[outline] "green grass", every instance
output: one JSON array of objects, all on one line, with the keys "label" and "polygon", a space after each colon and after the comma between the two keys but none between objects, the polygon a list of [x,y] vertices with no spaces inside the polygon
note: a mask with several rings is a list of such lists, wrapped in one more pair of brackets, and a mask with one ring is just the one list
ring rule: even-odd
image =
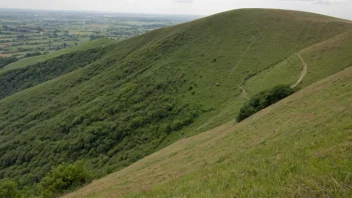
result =
[{"label": "green grass", "polygon": [[[351,40],[352,33],[351,31],[347,31],[324,41],[301,50],[299,52],[308,66],[308,71],[302,82],[299,86],[304,87],[318,80],[326,77],[332,74],[342,70],[352,65],[352,57],[349,55],[352,54],[352,38]],[[244,82],[244,86],[250,94],[263,90],[267,87],[271,87],[280,84],[287,84],[292,85],[297,81],[303,67],[301,61],[295,53],[293,55],[276,65],[260,72],[252,77],[251,77]],[[270,79],[276,79],[274,81]]]},{"label": "green grass", "polygon": [[[352,39],[351,41],[352,34],[352,30],[345,33],[332,38],[311,47],[303,50],[301,54],[304,59],[308,65],[309,72],[307,74],[307,79],[303,83],[303,85],[307,85],[316,80],[322,78],[329,76],[331,74],[346,68],[352,65],[352,57],[347,54],[352,54]],[[313,72],[318,70],[320,72]]]},{"label": "green grass", "polygon": [[[103,47],[109,45],[113,43],[112,41],[106,38],[102,39],[101,39],[89,42],[80,46],[65,49],[52,53],[45,55],[33,57],[25,58],[6,66],[0,70],[0,74],[14,69],[22,68],[42,62],[59,56],[77,51],[86,50],[98,47]],[[29,45],[29,47],[35,47],[30,45]]]},{"label": "green grass", "polygon": [[352,67],[306,88],[276,104],[262,111],[243,122],[239,124],[232,121],[222,126],[190,138],[182,140],[120,171],[98,180],[79,190],[63,197],[107,197],[121,195],[121,197],[247,197],[348,197],[352,196],[351,184],[352,158],[351,153],[352,127],[351,123],[352,115]]},{"label": "green grass", "polygon": [[[281,10],[243,9],[223,13],[184,24],[152,31],[140,36],[106,46],[102,57],[75,70],[45,82],[41,82],[43,73],[33,64],[41,60],[35,58],[27,60],[25,64],[11,65],[10,69],[20,73],[26,70],[14,69],[31,65],[28,70],[32,71],[27,88],[17,92],[0,100],[0,179],[9,178],[17,181],[23,186],[30,184],[36,178],[40,179],[54,166],[62,162],[85,161],[97,178],[125,167],[136,161],[185,137],[192,136],[234,119],[247,99],[242,96],[240,86],[247,86],[247,82],[251,84],[250,95],[269,88],[277,83],[294,82],[298,79],[302,65],[287,66],[285,60],[290,60],[294,63],[300,63],[294,56],[296,52],[300,52],[310,66],[310,60],[304,53],[304,49],[313,49],[312,54],[321,53],[324,48],[309,48],[352,30],[352,24],[334,18],[308,13]],[[334,62],[334,69],[311,70],[315,75],[307,75],[300,86],[304,87],[344,69],[346,65],[327,53],[325,57],[330,63],[318,64],[328,68]],[[351,37],[344,37],[344,41],[339,44],[341,48],[339,58],[347,57],[349,53]],[[50,71],[50,64],[60,65],[62,56],[45,62],[45,71]],[[13,81],[4,70],[0,77],[9,81]],[[50,74],[63,73],[53,69],[61,67],[54,67]],[[257,75],[267,78],[267,80],[260,80]],[[260,86],[263,82],[266,87]]]},{"label": "green grass", "polygon": [[262,71],[250,78],[245,81],[243,86],[246,90],[249,96],[251,96],[255,93],[257,93],[262,90],[268,87],[274,87],[275,85],[284,84],[293,85],[297,80],[300,74],[303,66],[297,55],[294,55],[274,66]]}]

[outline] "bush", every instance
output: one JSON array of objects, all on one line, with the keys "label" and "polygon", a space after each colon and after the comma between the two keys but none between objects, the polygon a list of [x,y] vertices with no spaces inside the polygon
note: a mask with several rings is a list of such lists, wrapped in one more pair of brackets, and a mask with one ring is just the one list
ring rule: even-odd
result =
[{"label": "bush", "polygon": [[43,197],[54,197],[66,191],[82,185],[87,183],[91,181],[90,173],[85,168],[82,161],[79,161],[74,164],[62,164],[54,168],[48,173],[46,175],[41,181],[39,185],[41,189]]},{"label": "bush", "polygon": [[269,106],[294,93],[294,91],[290,86],[286,85],[279,85],[269,90],[264,91],[252,97],[240,110],[240,112],[236,119],[238,123],[239,122],[247,118],[265,108]]},{"label": "bush", "polygon": [[5,181],[0,183],[0,197],[3,198],[15,198],[20,197],[20,196],[19,192],[17,188],[18,188],[18,184],[16,182],[9,180],[10,181]]},{"label": "bush", "polygon": [[26,56],[25,54],[24,58],[36,56],[43,55],[39,52],[35,52],[31,53],[26,53]]}]

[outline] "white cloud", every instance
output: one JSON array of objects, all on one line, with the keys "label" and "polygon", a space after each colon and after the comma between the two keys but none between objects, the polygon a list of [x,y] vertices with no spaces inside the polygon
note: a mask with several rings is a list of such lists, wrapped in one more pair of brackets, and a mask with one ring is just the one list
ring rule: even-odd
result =
[{"label": "white cloud", "polygon": [[346,0],[281,0],[284,1],[299,2],[304,2],[316,4],[323,4],[327,5],[340,4],[346,2]]},{"label": "white cloud", "polygon": [[173,0],[173,2],[180,3],[192,3],[195,1],[191,0]]},{"label": "white cloud", "polygon": [[329,5],[330,4],[338,4],[346,2],[343,0],[318,0],[314,3],[319,4],[325,4]]}]

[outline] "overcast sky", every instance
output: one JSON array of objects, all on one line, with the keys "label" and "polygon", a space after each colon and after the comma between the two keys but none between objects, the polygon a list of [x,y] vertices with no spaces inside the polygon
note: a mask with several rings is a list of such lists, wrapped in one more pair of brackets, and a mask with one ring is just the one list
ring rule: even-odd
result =
[{"label": "overcast sky", "polygon": [[205,15],[209,15],[224,11],[241,8],[279,8],[314,12],[352,20],[352,0],[0,0],[0,8],[21,8],[38,9],[61,10],[84,10],[107,11],[119,12],[138,13],[174,14]]}]

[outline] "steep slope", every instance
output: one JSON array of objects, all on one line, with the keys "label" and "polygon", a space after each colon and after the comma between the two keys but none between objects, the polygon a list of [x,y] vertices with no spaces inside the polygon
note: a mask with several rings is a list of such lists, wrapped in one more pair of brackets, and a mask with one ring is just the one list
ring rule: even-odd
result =
[{"label": "steep slope", "polygon": [[63,197],[113,197],[124,195],[128,197],[215,197],[270,197],[350,197],[352,193],[351,185],[352,159],[351,153],[352,145],[352,96],[352,66],[345,70],[304,89],[282,101],[262,111],[243,122],[238,124],[233,121],[196,136],[182,140],[147,157],[120,171],[98,180],[79,190]]},{"label": "steep slope", "polygon": [[[241,96],[242,91],[240,87],[263,71],[274,67],[299,52],[306,59],[303,49],[315,49],[312,53],[320,53],[322,48],[309,48],[352,30],[352,24],[342,20],[314,14],[290,11],[276,10],[246,9],[223,13],[188,23],[151,32],[104,48],[99,59],[65,72],[54,71],[45,74],[54,77],[42,80],[40,72],[29,73],[34,78],[24,78],[24,84],[29,80],[28,87],[19,85],[13,89],[13,82],[3,89],[14,90],[0,100],[0,179],[8,178],[15,179],[23,186],[37,183],[51,168],[62,162],[72,162],[81,159],[92,169],[96,177],[118,170],[182,138],[190,136],[231,120],[247,98]],[[310,69],[310,61],[308,72],[299,86],[304,87],[344,68],[350,62],[341,62],[325,53],[326,60],[331,60],[337,67],[332,70]],[[299,77],[302,66],[297,57],[297,73],[288,72],[283,75],[295,82]],[[348,58],[351,38],[343,37],[347,40],[340,45],[347,52],[340,55],[340,59]],[[40,64],[45,71],[62,60],[59,56],[49,64]],[[269,85],[281,83],[280,79],[271,78],[266,81]],[[0,77],[5,77],[11,72],[7,72]],[[316,64],[317,69],[323,64]],[[262,86],[254,91],[261,91]],[[39,68],[29,66],[34,70]],[[309,71],[315,71],[312,76]]]}]

